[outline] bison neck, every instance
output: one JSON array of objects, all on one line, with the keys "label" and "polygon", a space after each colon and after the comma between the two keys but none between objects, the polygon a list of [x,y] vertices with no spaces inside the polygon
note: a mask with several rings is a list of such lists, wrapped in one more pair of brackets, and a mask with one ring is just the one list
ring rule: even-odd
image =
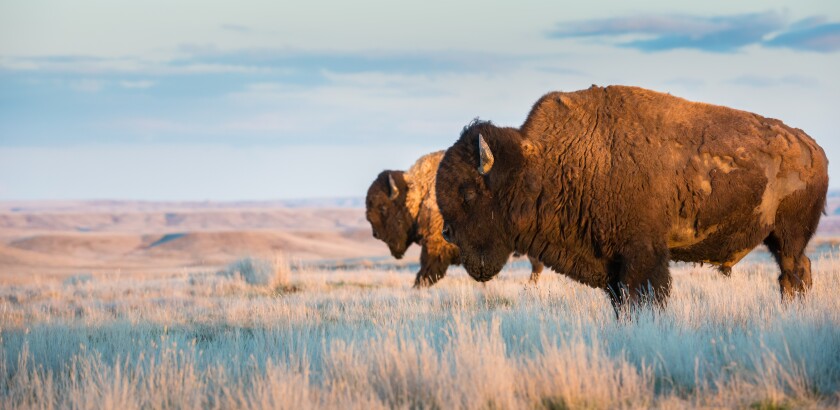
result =
[{"label": "bison neck", "polygon": [[606,266],[603,248],[596,233],[597,220],[593,219],[593,202],[588,187],[594,180],[585,176],[581,171],[581,165],[571,161],[562,162],[546,161],[541,158],[561,158],[547,150],[531,160],[520,181],[521,188],[508,193],[514,232],[514,248],[519,252],[537,258],[547,266],[580,282],[595,287],[604,287],[607,281]]}]

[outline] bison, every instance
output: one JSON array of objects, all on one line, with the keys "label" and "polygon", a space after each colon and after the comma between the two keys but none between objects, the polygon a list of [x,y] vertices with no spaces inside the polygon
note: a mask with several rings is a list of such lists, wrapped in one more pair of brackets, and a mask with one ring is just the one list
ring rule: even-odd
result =
[{"label": "bison", "polygon": [[485,282],[498,273],[512,250],[533,255],[549,267],[587,285],[606,290],[617,312],[624,305],[651,299],[660,306],[666,301],[671,285],[669,260],[714,264],[725,274],[757,245],[764,242],[782,270],[778,279],[783,301],[808,290],[812,284],[810,259],[803,253],[824,211],[828,183],[826,155],[820,146],[802,130],[789,127],[778,120],[721,106],[692,102],[666,94],[628,86],[592,87],[584,91],[548,93],[537,101],[520,129],[499,127],[489,122],[475,121],[464,128],[458,141],[446,151],[438,170],[436,186],[438,206],[444,221],[443,236],[461,249],[461,260],[470,276]]},{"label": "bison", "polygon": [[[444,276],[448,266],[459,263],[460,258],[458,248],[444,240],[441,234],[443,223],[435,198],[435,175],[444,151],[439,151],[421,157],[407,172],[386,170],[380,173],[368,189],[366,200],[366,217],[372,226],[373,236],[387,244],[391,253],[395,258],[400,259],[411,244],[416,243],[421,245],[421,267],[416,277],[415,287],[431,286]],[[542,264],[531,258],[532,269],[531,281],[536,283],[543,268]]]}]

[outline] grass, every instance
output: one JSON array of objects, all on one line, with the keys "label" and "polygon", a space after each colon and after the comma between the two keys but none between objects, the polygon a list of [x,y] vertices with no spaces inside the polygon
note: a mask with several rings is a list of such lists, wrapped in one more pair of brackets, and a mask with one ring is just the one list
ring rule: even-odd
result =
[{"label": "grass", "polygon": [[281,288],[289,286],[289,279],[291,272],[291,268],[288,260],[283,257],[279,256],[273,260],[269,260],[253,258],[244,258],[234,261],[225,269],[219,272],[219,275],[231,278],[236,277],[251,285],[262,286],[267,286],[273,288]]},{"label": "grass", "polygon": [[238,264],[225,271],[239,274],[180,274],[165,276],[82,275],[84,280],[49,282],[33,280],[31,285],[0,288],[0,408],[116,408],[123,410],[138,408],[468,408],[574,409],[579,408],[833,408],[840,403],[840,257],[825,257],[814,264],[815,287],[808,297],[785,307],[779,302],[776,267],[768,264],[744,265],[728,279],[706,268],[676,267],[674,287],[668,307],[662,312],[643,310],[629,320],[616,320],[605,294],[546,271],[538,286],[527,285],[527,269],[507,271],[486,286],[474,282],[457,269],[431,290],[411,290],[412,273],[376,270],[323,270],[287,271],[288,264],[273,263],[252,281]]}]

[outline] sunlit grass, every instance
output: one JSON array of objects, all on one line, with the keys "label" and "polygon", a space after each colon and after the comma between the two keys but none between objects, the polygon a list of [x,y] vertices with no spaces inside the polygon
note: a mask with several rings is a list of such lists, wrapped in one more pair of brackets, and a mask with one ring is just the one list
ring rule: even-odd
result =
[{"label": "sunlit grass", "polygon": [[527,285],[527,269],[507,271],[487,285],[477,284],[457,269],[432,290],[412,290],[412,273],[388,271],[296,271],[280,280],[247,280],[247,276],[211,273],[127,278],[119,275],[97,275],[0,289],[0,408],[368,408],[673,408],[696,407],[784,408],[838,406],[840,394],[840,258],[824,258],[814,264],[814,289],[805,299],[784,307],[779,300],[776,268],[769,264],[744,265],[727,278],[707,269],[684,267],[675,269],[674,291],[664,312],[640,311],[630,320],[617,320],[604,294],[546,271],[538,287]]}]

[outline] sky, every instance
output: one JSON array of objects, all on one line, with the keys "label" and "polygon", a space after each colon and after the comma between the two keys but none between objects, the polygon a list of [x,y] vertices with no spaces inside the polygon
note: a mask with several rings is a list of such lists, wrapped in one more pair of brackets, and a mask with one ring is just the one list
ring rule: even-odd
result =
[{"label": "sky", "polygon": [[840,2],[831,1],[525,1],[521,2],[267,1],[18,1],[0,0],[0,200],[87,199],[175,200],[259,200],[361,196],[382,169],[406,169],[422,154],[450,147],[465,124],[478,117],[506,126],[521,126],[532,104],[544,93],[618,84],[641,86],[693,100],[729,106],[780,119],[814,137],[828,152],[833,189],[840,184],[840,103]]}]

